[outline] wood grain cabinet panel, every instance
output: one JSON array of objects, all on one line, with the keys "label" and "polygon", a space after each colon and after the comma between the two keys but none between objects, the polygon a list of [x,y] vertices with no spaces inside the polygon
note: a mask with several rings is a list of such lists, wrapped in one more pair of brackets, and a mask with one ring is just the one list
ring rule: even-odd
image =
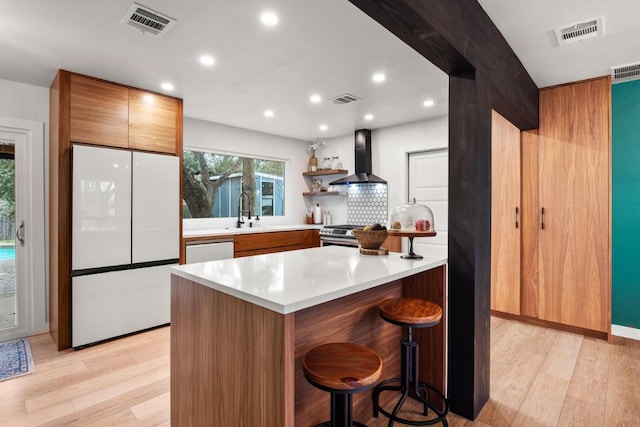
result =
[{"label": "wood grain cabinet panel", "polygon": [[520,210],[521,144],[520,130],[495,111],[492,111],[492,228],[491,232],[492,246],[491,291],[491,309],[502,312],[520,315],[520,266],[521,232]]},{"label": "wood grain cabinet panel", "polygon": [[234,236],[234,257],[239,257],[301,249],[316,247],[320,246],[319,234],[319,230],[300,230],[298,231],[270,232],[264,233],[258,233],[242,234]]},{"label": "wood grain cabinet panel", "polygon": [[135,149],[176,154],[178,104],[180,100],[135,89],[129,89],[129,148]]},{"label": "wood grain cabinet panel", "polygon": [[128,147],[129,131],[128,125],[129,115],[129,89],[125,87],[79,75],[71,74],[70,79],[70,139],[74,142],[81,142],[114,147]]},{"label": "wood grain cabinet panel", "polygon": [[[494,115],[492,174],[492,310],[517,315],[523,320],[602,338],[610,337],[611,307],[611,199],[611,84],[609,76],[544,89],[540,91],[540,128],[520,133],[520,153],[509,154],[497,145],[497,140],[516,139],[515,133],[509,137]],[[519,214],[521,233],[519,242],[508,237],[509,223],[516,219],[513,211],[503,219],[498,212],[509,211],[509,194],[520,187],[522,207]],[[509,165],[514,163],[520,155],[519,173],[509,172]],[[519,258],[510,259],[508,248]],[[520,272],[511,271],[513,266],[518,266]],[[519,289],[510,285],[519,282]]]},{"label": "wood grain cabinet panel", "polygon": [[539,317],[545,320],[601,332],[610,333],[611,268],[610,263],[610,147],[611,82],[609,77],[597,79],[542,90],[540,94],[539,167],[540,192],[539,197],[540,209],[544,208],[544,228],[540,228]]},{"label": "wood grain cabinet panel", "polygon": [[521,225],[522,229],[521,242],[521,285],[520,294],[521,300],[520,315],[538,318],[538,299],[539,292],[538,288],[539,276],[539,232],[540,228],[539,181],[538,161],[539,155],[538,130],[523,131],[521,135],[522,164],[521,162],[522,172],[521,178],[522,184],[522,194]]}]

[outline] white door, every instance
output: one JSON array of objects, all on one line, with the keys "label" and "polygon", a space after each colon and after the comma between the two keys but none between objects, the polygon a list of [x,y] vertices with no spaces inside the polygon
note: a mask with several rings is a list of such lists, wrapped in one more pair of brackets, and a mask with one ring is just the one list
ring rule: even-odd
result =
[{"label": "white door", "polygon": [[131,152],[123,150],[74,145],[72,155],[73,168],[72,251],[72,270],[78,270],[131,264]]},{"label": "white door", "polygon": [[448,239],[448,149],[443,149],[409,154],[409,164],[408,171],[409,177],[408,194],[409,200],[415,198],[417,203],[428,206],[434,214],[434,228],[437,233],[436,237],[414,239],[414,252],[424,256],[447,257]]},{"label": "white door", "polygon": [[26,168],[26,138],[24,134],[5,132],[0,132],[0,342],[29,334],[31,330],[30,320],[31,316],[31,300],[27,274],[27,249],[31,242],[30,238],[31,227],[26,218],[27,173]]},{"label": "white door", "polygon": [[137,263],[175,259],[179,258],[180,196],[180,164],[179,157],[167,155],[133,152],[132,224],[132,262]]}]

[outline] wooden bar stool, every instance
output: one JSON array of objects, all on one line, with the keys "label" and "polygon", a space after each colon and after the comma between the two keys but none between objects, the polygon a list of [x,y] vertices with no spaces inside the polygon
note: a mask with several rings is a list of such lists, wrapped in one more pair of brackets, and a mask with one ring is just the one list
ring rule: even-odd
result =
[{"label": "wooden bar stool", "polygon": [[[379,306],[380,315],[384,320],[407,328],[407,338],[401,341],[401,368],[400,377],[389,379],[381,382],[372,393],[374,412],[375,418],[381,413],[389,419],[389,427],[393,426],[395,422],[416,426],[423,426],[441,423],[445,426],[449,426],[446,417],[449,411],[449,404],[443,393],[430,385],[419,381],[418,370],[418,343],[413,340],[412,328],[425,328],[437,325],[443,316],[441,306],[425,300],[414,298],[396,298],[383,301]],[[408,397],[415,399],[423,404],[423,415],[427,418],[429,408],[435,413],[435,417],[420,421],[403,418],[397,415]],[[379,404],[380,394],[386,391],[399,392],[401,396],[390,413]],[[429,391],[438,398],[442,402],[433,402],[429,400]],[[442,403],[439,406],[433,403]]]},{"label": "wooden bar stool", "polygon": [[303,369],[305,377],[311,384],[320,389],[331,393],[331,420],[320,424],[316,427],[366,427],[366,425],[358,422],[354,422],[352,418],[352,394],[365,391],[373,386],[380,376],[382,367],[382,360],[376,352],[366,347],[350,343],[328,343],[313,348],[303,358]]}]

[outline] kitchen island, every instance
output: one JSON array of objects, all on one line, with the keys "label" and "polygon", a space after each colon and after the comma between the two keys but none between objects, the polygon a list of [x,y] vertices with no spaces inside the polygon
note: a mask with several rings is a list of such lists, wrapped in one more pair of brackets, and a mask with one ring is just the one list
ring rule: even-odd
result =
[{"label": "kitchen island", "polygon": [[[445,307],[446,259],[404,260],[397,252],[384,256],[364,256],[354,248],[328,246],[316,248],[179,266],[173,269],[171,299],[171,424],[176,426],[197,425],[287,427],[303,427],[315,425],[328,419],[330,395],[315,388],[305,381],[301,367],[302,357],[311,347],[328,342],[353,342],[368,346],[379,353],[384,362],[382,378],[397,376],[399,369],[399,344],[403,330],[380,319],[376,305],[387,298],[406,296],[425,298]],[[420,379],[445,390],[445,320],[435,327],[417,330],[415,335],[421,344]],[[370,392],[354,395],[354,417],[370,426],[386,425],[383,418],[372,418]]]}]

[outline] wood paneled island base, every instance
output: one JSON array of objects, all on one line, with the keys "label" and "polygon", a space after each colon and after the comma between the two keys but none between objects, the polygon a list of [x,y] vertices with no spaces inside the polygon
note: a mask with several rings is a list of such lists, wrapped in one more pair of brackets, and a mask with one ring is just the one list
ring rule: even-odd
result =
[{"label": "wood paneled island base", "polygon": [[[352,342],[367,346],[379,353],[383,360],[382,379],[398,376],[399,370],[399,342],[404,331],[399,327],[383,321],[378,315],[377,304],[387,298],[409,296],[424,298],[445,307],[445,264],[434,268],[336,299],[286,314],[280,313],[182,277],[172,275],[171,332],[171,426],[307,427],[329,419],[329,394],[316,389],[305,380],[301,365],[304,354],[313,347],[326,342]],[[420,379],[445,390],[444,365],[445,333],[443,320],[437,327],[415,331],[421,346]],[[372,417],[371,391],[354,396],[354,419],[372,426],[385,426],[389,420]]]}]

